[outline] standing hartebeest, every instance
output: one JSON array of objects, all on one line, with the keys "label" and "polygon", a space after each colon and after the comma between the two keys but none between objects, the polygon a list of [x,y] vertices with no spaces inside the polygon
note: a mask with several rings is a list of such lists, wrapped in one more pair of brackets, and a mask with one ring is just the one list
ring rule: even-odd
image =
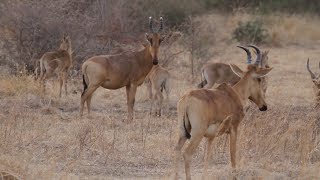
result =
[{"label": "standing hartebeest", "polygon": [[[201,75],[202,81],[199,85],[198,83],[198,88],[204,88],[209,89],[213,87],[215,83],[219,84],[226,83],[230,85],[233,85],[237,83],[240,79],[238,76],[233,73],[229,65],[224,63],[211,63],[203,66],[201,70]],[[259,64],[261,68],[268,68],[270,67],[268,63],[268,55],[269,51],[260,52],[259,48],[253,45],[249,45],[249,47],[255,48],[255,52],[257,56],[261,56],[261,63]],[[267,88],[267,80],[265,76],[264,78],[260,79],[262,80],[264,94],[266,92]],[[249,50],[246,47],[240,46],[237,47],[241,48],[246,51],[249,60],[249,56],[251,59],[251,54]]]},{"label": "standing hartebeest", "polygon": [[204,177],[205,177],[212,147],[212,143],[214,138],[225,133],[230,133],[230,151],[232,168],[236,168],[236,143],[238,127],[245,114],[243,109],[248,99],[252,100],[259,108],[260,111],[266,111],[267,107],[262,90],[260,78],[268,74],[272,68],[259,68],[258,66],[261,61],[261,57],[259,55],[258,58],[255,62],[255,64],[251,64],[251,57],[249,57],[247,71],[243,72],[239,67],[233,64],[230,64],[230,68],[235,74],[241,78],[234,86],[230,86],[224,83],[215,89],[203,89],[193,90],[184,95],[179,101],[177,109],[178,113],[179,139],[176,148],[176,172],[175,176],[178,177],[178,165],[179,155],[183,146],[187,139],[191,139],[183,155],[185,163],[185,171],[187,180],[191,179],[190,170],[190,163],[192,155],[198,146],[203,137],[207,137],[208,142],[204,170]]},{"label": "standing hartebeest", "polygon": [[109,89],[118,89],[126,86],[128,113],[128,119],[130,122],[133,118],[133,109],[135,100],[135,96],[138,85],[139,86],[143,83],[145,78],[153,66],[158,64],[158,55],[160,44],[164,38],[160,33],[163,28],[163,20],[161,16],[160,21],[160,26],[157,32],[153,30],[152,19],[150,16],[149,27],[152,34],[146,34],[146,37],[149,43],[145,47],[143,50],[136,52],[126,52],[115,55],[103,55],[91,57],[83,63],[82,67],[84,90],[81,96],[80,113],[81,117],[83,113],[84,103],[87,102],[88,115],[90,112],[90,103],[93,92],[100,86]]},{"label": "standing hartebeest", "polygon": [[[308,57],[307,64],[307,69],[310,74],[313,84],[314,84],[313,87],[316,97],[316,106],[320,106],[320,73],[317,75],[314,74],[310,69],[309,63],[309,59]],[[319,63],[319,70],[320,68],[320,61]]]},{"label": "standing hartebeest", "polygon": [[59,93],[59,97],[61,97],[62,87],[64,83],[65,88],[65,92],[67,96],[67,83],[68,73],[72,65],[72,57],[71,40],[69,36],[65,37],[65,35],[61,41],[61,42],[60,46],[58,50],[52,52],[48,52],[43,55],[40,60],[40,80],[41,86],[43,91],[45,91],[45,81],[51,77],[55,74],[58,74],[59,84],[60,82]]},{"label": "standing hartebeest", "polygon": [[170,74],[168,70],[164,68],[159,65],[155,65],[152,69],[147,76],[145,80],[145,83],[147,87],[148,94],[152,104],[151,107],[151,112],[149,113],[152,113],[152,109],[154,102],[156,105],[156,116],[161,116],[161,110],[163,101],[163,97],[162,93],[164,89],[166,93],[166,98],[167,102],[169,100],[170,86]]}]

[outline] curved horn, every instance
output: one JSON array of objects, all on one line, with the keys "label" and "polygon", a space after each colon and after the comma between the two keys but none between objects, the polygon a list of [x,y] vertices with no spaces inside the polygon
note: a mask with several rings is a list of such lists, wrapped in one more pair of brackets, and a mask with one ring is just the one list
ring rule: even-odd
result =
[{"label": "curved horn", "polygon": [[161,32],[163,29],[163,17],[160,17],[160,26],[158,32]]},{"label": "curved horn", "polygon": [[248,48],[238,45],[237,47],[238,47],[244,50],[245,52],[246,50],[247,56],[247,64],[251,64],[252,60],[252,58],[251,53]]},{"label": "curved horn", "polygon": [[154,32],[153,29],[153,20],[151,16],[149,18],[149,28],[150,32]]},{"label": "curved horn", "polygon": [[262,57],[261,52],[257,46],[252,45],[248,45],[248,47],[250,47],[254,48],[257,54],[257,57],[255,61],[255,65],[260,65],[261,63],[261,61]]},{"label": "curved horn", "polygon": [[[306,66],[308,71],[309,71],[310,74],[312,79],[315,79],[315,74],[310,70],[309,63],[309,57],[307,61],[307,66]],[[319,65],[320,67],[320,62]]]}]

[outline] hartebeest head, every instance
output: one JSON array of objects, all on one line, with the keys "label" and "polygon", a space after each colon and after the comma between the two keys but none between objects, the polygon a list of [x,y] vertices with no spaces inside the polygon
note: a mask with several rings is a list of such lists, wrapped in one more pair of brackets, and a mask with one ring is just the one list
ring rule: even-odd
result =
[{"label": "hartebeest head", "polygon": [[152,57],[153,64],[156,65],[158,64],[158,54],[160,45],[164,38],[161,34],[160,34],[163,28],[163,19],[164,18],[160,17],[160,25],[158,30],[156,31],[154,30],[153,25],[153,21],[152,17],[149,17],[149,26],[150,34],[148,33],[146,33],[146,38],[150,44],[151,45],[147,46],[149,49],[150,53]]},{"label": "hartebeest head", "polygon": [[65,50],[68,51],[72,48],[70,47],[71,45],[71,40],[69,36],[64,36],[61,40],[59,49],[61,50]]},{"label": "hartebeest head", "polygon": [[[319,96],[320,94],[320,73],[317,75],[313,73],[310,69],[309,63],[309,59],[308,57],[307,64],[307,70],[309,71],[313,84],[314,82],[315,87],[319,89]],[[320,61],[319,63],[319,70],[320,68]]]},{"label": "hartebeest head", "polygon": [[260,111],[266,111],[267,109],[267,105],[265,101],[263,90],[262,82],[261,78],[262,78],[268,74],[272,69],[273,68],[263,68],[259,67],[260,62],[261,64],[261,59],[262,57],[260,51],[256,46],[251,45],[247,46],[255,49],[257,54],[257,59],[256,59],[254,64],[251,64],[252,61],[250,52],[248,48],[241,46],[237,46],[240,48],[246,51],[248,59],[247,58],[248,67],[247,65],[247,70],[248,71],[244,72],[234,64],[230,64],[230,66],[232,70],[235,74],[241,78],[246,78],[247,86],[246,92],[246,96],[258,106]]}]

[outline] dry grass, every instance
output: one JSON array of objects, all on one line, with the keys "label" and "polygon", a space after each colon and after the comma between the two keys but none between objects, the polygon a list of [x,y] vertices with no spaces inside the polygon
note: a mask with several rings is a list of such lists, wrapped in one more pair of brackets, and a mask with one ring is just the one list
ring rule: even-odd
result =
[{"label": "dry grass", "polygon": [[[46,96],[39,95],[38,85],[28,76],[14,77],[0,76],[0,172],[5,172],[23,179],[151,179],[169,179],[172,173],[173,148],[176,142],[176,101],[188,90],[194,88],[196,83],[192,84],[187,80],[189,69],[182,64],[187,64],[187,58],[180,58],[172,72],[175,76],[185,80],[174,80],[175,86],[172,91],[170,101],[165,107],[162,118],[153,117],[149,115],[149,102],[144,101],[145,91],[144,86],[138,89],[137,98],[135,106],[135,121],[129,125],[125,123],[127,108],[124,88],[115,91],[100,89],[96,92],[92,101],[92,115],[79,118],[78,111],[80,97],[81,79],[73,79],[69,87],[71,94],[59,100],[57,86],[52,83],[47,86],[48,90]],[[284,47],[271,49],[269,60],[274,69],[270,75],[267,99],[269,106],[269,110],[265,112],[259,112],[255,106],[251,107],[240,127],[240,137],[238,143],[238,158],[239,170],[236,175],[242,179],[316,179],[320,177],[319,169],[320,165],[320,118],[319,109],[313,109],[313,98],[312,83],[305,68],[306,58],[316,59],[320,51],[309,46],[295,45],[288,45]],[[228,139],[226,135],[216,138],[212,159],[210,160],[209,179],[228,179],[232,176],[228,148]],[[226,30],[218,28],[216,34],[222,34],[216,42],[222,42],[221,47],[213,47],[219,58],[213,58],[212,61],[232,62],[244,67],[244,55],[232,42],[228,42],[226,34],[237,21],[225,21],[228,27]],[[205,146],[204,140],[193,157],[192,168],[193,178],[200,178]],[[223,19],[213,18],[220,15],[212,15],[211,19],[222,21]],[[182,166],[179,173],[184,177]],[[238,19],[238,17],[223,17]]]}]

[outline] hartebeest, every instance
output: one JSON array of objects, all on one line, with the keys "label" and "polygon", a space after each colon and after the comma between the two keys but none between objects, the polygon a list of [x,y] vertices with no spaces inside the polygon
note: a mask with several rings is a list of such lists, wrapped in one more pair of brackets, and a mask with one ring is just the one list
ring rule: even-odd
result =
[{"label": "hartebeest", "polygon": [[135,96],[138,85],[139,86],[143,83],[145,78],[153,66],[158,64],[158,55],[160,44],[164,38],[160,33],[163,28],[163,20],[161,16],[160,21],[160,26],[157,32],[153,30],[152,19],[150,16],[149,27],[152,34],[146,34],[146,38],[149,43],[145,46],[143,50],[136,52],[126,52],[114,55],[103,55],[91,57],[83,63],[82,67],[84,90],[81,96],[80,115],[83,114],[84,103],[87,102],[88,115],[90,112],[90,103],[93,92],[100,86],[107,89],[118,89],[126,86],[128,113],[128,119],[130,122],[133,118],[133,109],[135,100]]},{"label": "hartebeest", "polygon": [[224,83],[219,86],[215,89],[201,89],[193,90],[182,96],[178,103],[178,117],[179,139],[175,148],[176,152],[176,179],[178,176],[178,161],[181,150],[187,139],[191,140],[183,155],[185,163],[185,171],[187,179],[191,179],[190,170],[190,163],[192,155],[198,146],[203,137],[206,137],[208,142],[204,170],[204,178],[205,176],[212,147],[212,142],[214,138],[228,132],[230,135],[230,151],[232,168],[236,168],[236,143],[238,127],[241,121],[244,117],[244,107],[248,99],[252,100],[259,108],[260,111],[266,111],[267,107],[262,90],[261,83],[261,78],[268,74],[272,68],[261,68],[257,66],[261,62],[261,58],[260,55],[253,65],[251,63],[251,57],[248,58],[248,62],[247,71],[243,72],[239,67],[233,64],[230,64],[230,68],[236,75],[240,77],[240,80],[232,87]]},{"label": "hartebeest", "polygon": [[61,42],[60,46],[58,50],[52,52],[48,52],[43,55],[40,60],[40,78],[39,78],[43,91],[45,91],[45,81],[57,73],[58,76],[60,88],[59,86],[59,97],[61,97],[62,87],[64,83],[65,90],[66,96],[67,94],[67,83],[68,73],[72,65],[72,57],[71,40],[69,36],[65,37],[65,35],[61,41]]},{"label": "hartebeest", "polygon": [[[309,63],[309,59],[308,57],[307,64],[307,69],[310,74],[312,82],[313,82],[313,87],[316,97],[316,106],[320,106],[320,73],[316,75],[316,74],[313,73],[310,69]],[[319,63],[319,70],[320,68],[320,61]]]},{"label": "hartebeest", "polygon": [[[148,94],[152,104],[151,106],[152,107],[153,107],[154,102],[156,104],[156,108],[155,113],[156,111],[156,116],[161,116],[161,111],[163,100],[164,99],[162,94],[163,90],[166,92],[166,98],[167,102],[169,100],[170,86],[170,74],[168,70],[164,68],[159,65],[155,65],[152,69],[147,76],[145,80],[145,83],[147,87]],[[152,111],[152,108],[151,107],[151,111]]]},{"label": "hartebeest", "polygon": [[[198,83],[198,88],[204,88],[208,89],[212,88],[215,84],[216,82],[217,84],[226,83],[232,85],[236,84],[240,79],[238,76],[233,73],[229,65],[224,63],[211,63],[203,66],[201,70],[201,75],[202,81],[199,85]],[[260,67],[264,68],[268,68],[270,67],[268,63],[268,55],[269,51],[265,51],[261,53],[258,47],[252,45],[248,46],[251,47],[255,49],[255,52],[257,56],[261,56],[261,60]],[[267,87],[267,79],[264,77],[265,78],[261,78],[263,86],[263,90],[265,94]],[[239,47],[246,51],[248,58],[250,57],[251,59],[251,54],[249,50],[245,47],[241,46],[237,46]]]}]

